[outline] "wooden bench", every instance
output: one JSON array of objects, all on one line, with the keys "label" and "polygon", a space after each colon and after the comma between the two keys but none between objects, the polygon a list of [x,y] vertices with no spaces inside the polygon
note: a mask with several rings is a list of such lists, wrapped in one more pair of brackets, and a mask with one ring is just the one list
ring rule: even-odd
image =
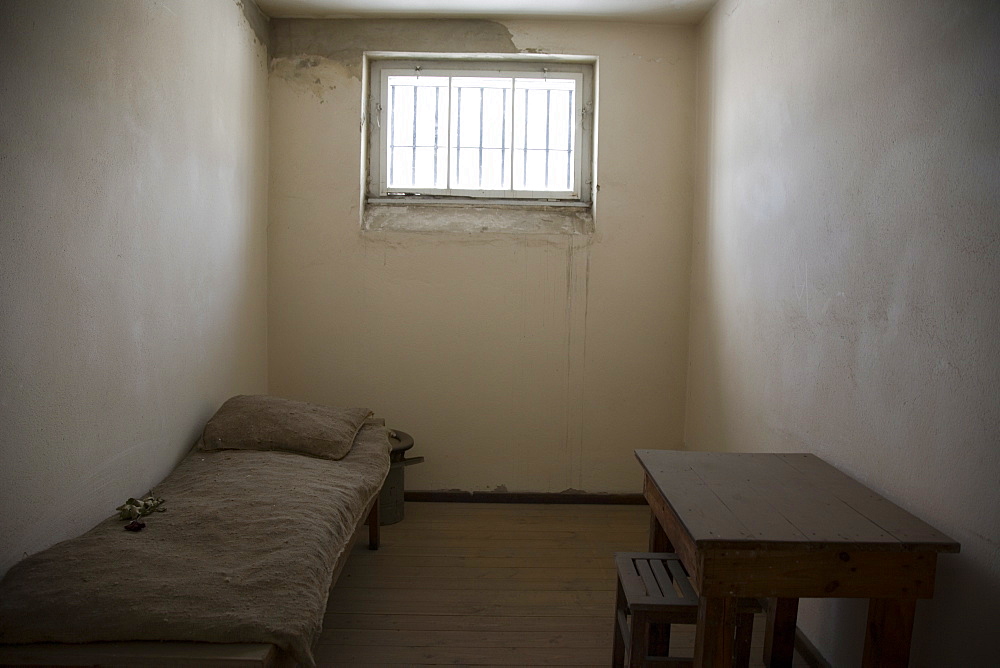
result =
[{"label": "wooden bench", "polygon": [[[686,668],[693,665],[693,658],[669,656],[671,624],[697,624],[699,599],[678,556],[673,553],[616,553],[616,565],[618,577],[612,666],[625,666],[628,654],[628,665],[635,667],[654,664],[668,668]],[[753,614],[760,611],[760,606],[752,599],[741,600],[738,608],[734,660],[734,666],[746,667],[749,662]]]}]

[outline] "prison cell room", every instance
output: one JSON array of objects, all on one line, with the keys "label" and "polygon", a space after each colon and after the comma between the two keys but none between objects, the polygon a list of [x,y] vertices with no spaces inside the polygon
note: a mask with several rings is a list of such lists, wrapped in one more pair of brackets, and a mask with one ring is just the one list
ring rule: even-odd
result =
[{"label": "prison cell room", "polygon": [[[0,552],[0,665],[650,665],[943,668],[993,665],[994,620],[1000,617],[998,451],[1000,216],[1000,3],[967,1],[606,0],[7,0],[0,4]],[[231,400],[250,406],[235,419],[214,420]]]}]

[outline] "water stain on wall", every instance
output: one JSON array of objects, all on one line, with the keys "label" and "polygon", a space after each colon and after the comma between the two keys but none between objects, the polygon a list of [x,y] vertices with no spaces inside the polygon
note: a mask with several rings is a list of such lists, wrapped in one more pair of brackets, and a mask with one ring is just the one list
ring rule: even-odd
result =
[{"label": "water stain on wall", "polygon": [[[594,492],[631,490],[638,481],[630,444],[654,438],[667,445],[681,441],[676,429],[680,392],[671,389],[680,354],[653,332],[687,328],[684,308],[663,297],[664,277],[683,292],[687,276],[672,276],[670,243],[683,218],[662,213],[672,206],[683,212],[689,199],[682,183],[669,175],[668,147],[683,146],[684,123],[667,123],[652,141],[636,142],[633,127],[643,117],[627,105],[611,105],[601,117],[606,171],[612,184],[607,228],[602,232],[562,218],[540,232],[537,219],[524,217],[525,209],[464,208],[465,222],[442,232],[439,212],[423,208],[408,217],[406,228],[360,224],[364,52],[429,53],[588,53],[605,59],[609,94],[636,87],[652,69],[690,93],[686,79],[665,63],[643,64],[640,71],[622,44],[633,28],[471,20],[275,20],[271,21],[272,179],[273,212],[271,270],[273,313],[271,391],[333,399],[355,395],[360,377],[379,408],[420,432],[427,454],[438,463],[414,474],[414,489],[521,490],[553,492],[569,488]],[[627,47],[638,53],[654,53],[674,32],[656,29]],[[651,106],[665,106],[674,95],[655,89],[648,98]],[[670,48],[686,54],[688,34]],[[419,225],[423,218],[434,219],[434,232]],[[643,189],[643,197],[624,197],[630,188]]]},{"label": "water stain on wall", "polygon": [[322,57],[310,55],[294,57],[275,57],[270,60],[270,69],[272,74],[294,85],[299,89],[304,89],[314,96],[323,104],[326,96],[337,89],[337,85],[331,82],[349,79],[349,74],[346,67],[338,62]]}]

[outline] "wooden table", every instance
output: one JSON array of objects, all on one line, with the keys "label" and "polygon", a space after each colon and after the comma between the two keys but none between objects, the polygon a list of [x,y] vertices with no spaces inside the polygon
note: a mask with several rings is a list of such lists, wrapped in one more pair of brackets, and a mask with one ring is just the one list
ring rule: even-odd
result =
[{"label": "wooden table", "polygon": [[933,595],[937,553],[960,551],[958,543],[812,454],[718,453],[636,449],[635,454],[645,472],[644,495],[652,511],[650,550],[678,552],[700,596],[695,666],[731,667],[736,604],[739,597],[770,598],[764,662],[772,668],[791,665],[798,599],[819,597],[870,598],[863,667],[907,667],[916,601]]}]

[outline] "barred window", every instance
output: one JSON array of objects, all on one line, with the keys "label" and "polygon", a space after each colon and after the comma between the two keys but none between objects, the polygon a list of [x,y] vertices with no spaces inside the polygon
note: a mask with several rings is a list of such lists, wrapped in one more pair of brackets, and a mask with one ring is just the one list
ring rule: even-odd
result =
[{"label": "barred window", "polygon": [[590,202],[592,185],[593,63],[564,60],[484,60],[481,56],[467,59],[429,60],[372,59],[370,69],[368,198],[452,199],[471,198],[544,202]]}]

